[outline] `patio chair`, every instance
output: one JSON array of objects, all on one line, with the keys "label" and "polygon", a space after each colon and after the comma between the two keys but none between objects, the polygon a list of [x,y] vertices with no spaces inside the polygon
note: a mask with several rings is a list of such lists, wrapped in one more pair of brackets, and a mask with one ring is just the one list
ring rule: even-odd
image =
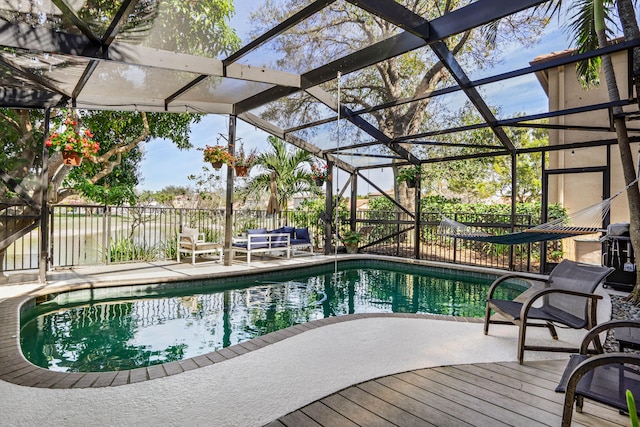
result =
[{"label": "patio chair", "polygon": [[[555,346],[526,346],[526,326],[547,327],[553,339],[558,339],[554,324],[559,324],[569,328],[580,329],[590,329],[596,325],[596,316],[597,300],[603,298],[593,292],[605,277],[612,272],[613,268],[575,262],[568,260],[562,260],[544,282],[544,287],[538,290],[526,291],[514,300],[502,300],[493,298],[496,289],[509,279],[518,278],[531,281],[531,276],[525,276],[517,273],[505,275],[495,280],[490,288],[486,302],[486,314],[483,333],[488,334],[489,324],[512,324],[519,327],[517,356],[520,364],[522,364],[525,350],[542,351],[577,352],[578,349]],[[493,310],[506,320],[491,318],[491,310]],[[541,304],[535,308],[534,303]],[[529,322],[531,319],[538,322]]]},{"label": "patio chair", "polygon": [[618,333],[632,331],[636,336],[640,336],[640,322],[631,320],[613,320],[599,325],[588,332],[581,344],[580,353],[571,355],[560,381],[555,391],[565,393],[562,423],[562,427],[570,427],[573,414],[573,404],[575,400],[577,412],[582,413],[583,399],[593,400],[615,408],[623,412],[628,412],[626,401],[626,390],[630,390],[637,401],[640,396],[640,356],[635,353],[614,352],[591,356],[587,354],[589,345],[602,333],[613,329],[616,337]]},{"label": "patio chair", "polygon": [[206,242],[203,233],[200,233],[198,229],[182,226],[182,232],[178,232],[177,245],[177,262],[180,263],[180,254],[182,253],[191,254],[192,264],[195,264],[195,256],[204,254],[219,253],[219,262],[223,262],[223,244],[218,242]]}]

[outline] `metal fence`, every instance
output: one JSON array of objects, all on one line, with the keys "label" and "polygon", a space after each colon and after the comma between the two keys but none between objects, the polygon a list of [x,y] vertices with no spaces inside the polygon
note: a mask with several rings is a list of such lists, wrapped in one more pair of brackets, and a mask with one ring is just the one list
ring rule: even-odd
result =
[{"label": "metal fence", "polygon": [[[225,211],[221,210],[144,207],[126,207],[87,205],[55,205],[50,208],[50,263],[52,268],[140,261],[162,260],[175,258],[177,232],[181,224],[199,229],[208,241],[220,241],[224,239]],[[412,258],[417,254],[419,258],[424,259],[523,271],[538,271],[539,244],[499,245],[445,237],[439,234],[440,214],[424,212],[420,219],[420,235],[416,243],[415,220],[404,212],[357,211],[356,228],[363,231],[363,240],[360,245],[361,252]],[[324,225],[317,212],[287,211],[272,216],[261,210],[235,210],[232,217],[233,234],[237,235],[251,228],[275,229],[284,225],[309,228],[316,248],[322,248],[324,244]],[[5,271],[13,270],[34,269],[38,268],[38,230],[36,229],[11,245],[3,261]],[[452,214],[451,218],[491,234],[502,234],[511,232],[510,215]],[[531,227],[531,217],[519,214],[515,219],[515,231]],[[344,218],[339,225],[339,233],[349,227],[349,218]]]},{"label": "metal fence", "polygon": [[[438,231],[441,220],[441,213],[421,213],[419,242],[416,250],[415,218],[403,212],[378,212],[360,211],[357,217],[357,228],[364,231],[364,239],[361,251],[371,253],[391,255],[401,257],[414,257],[417,251],[419,259],[430,260],[522,271],[539,271],[540,243],[521,244],[510,246],[454,238],[441,235]],[[495,235],[505,234],[511,232],[511,215],[481,214],[462,214],[452,213],[449,218],[473,227],[477,230]],[[521,231],[532,226],[531,215],[516,215],[514,231]]]},{"label": "metal fence", "polygon": [[[3,264],[5,270],[22,270],[38,268],[39,232],[38,227],[31,231],[11,244],[7,249],[4,255]],[[28,226],[35,218],[25,214],[27,207],[23,205],[9,206],[0,209],[0,240],[10,242],[14,233]]]},{"label": "metal fence", "polygon": [[[64,205],[52,207],[50,249],[51,263],[52,267],[68,267],[80,265],[105,264],[132,261],[146,261],[176,258],[176,237],[181,224],[197,229],[203,233],[207,241],[224,241],[225,219],[225,210],[142,207],[126,207],[81,205],[73,206]],[[310,221],[311,215],[299,211],[268,215],[266,211],[252,210],[235,211],[232,217],[233,231],[235,236],[250,228],[262,228],[273,229],[285,225],[294,225],[298,227],[308,227],[318,236],[318,226]]]}]

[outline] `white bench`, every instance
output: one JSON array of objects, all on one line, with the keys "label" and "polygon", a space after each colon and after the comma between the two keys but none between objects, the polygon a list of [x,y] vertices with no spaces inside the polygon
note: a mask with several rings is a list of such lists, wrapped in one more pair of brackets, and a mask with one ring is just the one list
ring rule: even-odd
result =
[{"label": "white bench", "polygon": [[234,258],[236,253],[242,253],[246,254],[248,265],[251,261],[251,255],[257,253],[268,253],[285,252],[287,257],[290,258],[291,252],[290,233],[265,233],[263,234],[247,234],[246,238],[235,239],[234,243],[232,245],[232,258]]},{"label": "white bench", "polygon": [[195,256],[198,255],[218,253],[220,262],[223,261],[223,243],[206,242],[204,238],[204,234],[199,232],[197,229],[182,226],[182,232],[178,232],[177,245],[177,262],[180,263],[180,254],[183,253],[190,254],[192,259],[192,264],[195,264]]}]

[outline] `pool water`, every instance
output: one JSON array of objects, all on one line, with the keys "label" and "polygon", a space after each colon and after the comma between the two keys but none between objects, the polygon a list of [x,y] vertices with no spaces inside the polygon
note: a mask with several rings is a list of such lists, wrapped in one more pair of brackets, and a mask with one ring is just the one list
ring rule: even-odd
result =
[{"label": "pool water", "polygon": [[[332,265],[292,272],[258,276],[235,282],[230,290],[228,282],[186,282],[168,285],[150,285],[76,291],[61,294],[22,313],[21,342],[23,353],[32,363],[51,370],[71,372],[98,372],[130,369],[184,359],[224,348],[290,326],[326,317],[357,313],[426,313],[481,318],[484,314],[484,301],[490,284],[495,277],[475,275],[454,270],[432,269],[396,263],[360,262],[353,264],[341,264],[336,274]],[[520,285],[506,286],[499,298],[512,298],[523,290]]]}]

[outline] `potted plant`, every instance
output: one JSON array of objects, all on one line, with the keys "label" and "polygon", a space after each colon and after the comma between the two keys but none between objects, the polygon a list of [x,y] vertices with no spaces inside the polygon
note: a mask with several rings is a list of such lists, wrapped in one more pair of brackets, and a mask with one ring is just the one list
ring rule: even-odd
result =
[{"label": "potted plant", "polygon": [[253,149],[247,153],[245,153],[243,145],[240,145],[237,156],[236,156],[234,165],[236,174],[239,177],[246,177],[249,171],[254,164],[257,157],[257,150]]},{"label": "potted plant", "polygon": [[83,158],[87,158],[93,161],[100,148],[100,144],[92,139],[94,135],[89,129],[82,129],[79,124],[78,120],[69,113],[64,119],[56,131],[52,132],[49,137],[45,142],[45,146],[49,148],[50,152],[61,152],[64,164],[71,166],[79,166]]},{"label": "potted plant", "polygon": [[407,188],[415,188],[417,182],[420,178],[421,172],[421,167],[416,165],[417,166],[405,167],[398,169],[398,173],[396,179],[398,183],[406,182]]},{"label": "potted plant", "polygon": [[331,181],[331,175],[329,172],[328,165],[324,165],[324,166],[313,163],[311,166],[311,176],[317,186],[322,186],[325,181]]},{"label": "potted plant", "polygon": [[342,235],[342,240],[346,248],[348,254],[354,254],[358,252],[358,245],[362,239],[362,233],[354,230],[346,230]]},{"label": "potted plant", "polygon": [[235,158],[228,152],[227,148],[219,145],[213,146],[206,145],[204,149],[200,148],[204,153],[204,160],[211,163],[214,169],[220,169],[224,163],[229,166],[233,165]]}]

